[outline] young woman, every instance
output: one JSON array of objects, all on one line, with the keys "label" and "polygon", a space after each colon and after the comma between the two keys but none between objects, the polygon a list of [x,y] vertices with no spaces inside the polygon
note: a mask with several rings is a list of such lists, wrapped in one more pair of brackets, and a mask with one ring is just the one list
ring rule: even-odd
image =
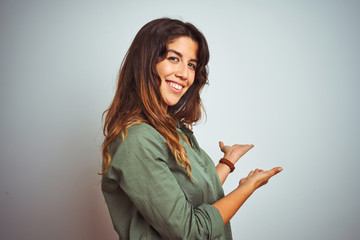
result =
[{"label": "young woman", "polygon": [[105,112],[103,155],[102,190],[107,203],[114,227],[121,239],[232,239],[229,220],[252,193],[259,187],[267,183],[270,178],[282,170],[280,167],[267,171],[257,169],[250,172],[246,178],[241,179],[238,187],[228,195],[224,196],[222,185],[229,173],[234,170],[234,164],[254,145],[240,145],[226,146],[220,141],[220,148],[225,156],[215,168],[212,160],[200,147],[190,127],[200,119],[202,106],[199,92],[207,82],[207,64],[209,60],[209,52],[206,40],[200,31],[191,24],[165,18],[151,21],[141,28],[132,43],[121,66],[116,94],[109,108]]}]

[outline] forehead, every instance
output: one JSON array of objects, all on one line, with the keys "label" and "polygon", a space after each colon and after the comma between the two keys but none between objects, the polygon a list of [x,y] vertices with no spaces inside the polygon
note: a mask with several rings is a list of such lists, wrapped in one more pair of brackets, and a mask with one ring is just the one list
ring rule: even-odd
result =
[{"label": "forehead", "polygon": [[180,53],[185,57],[189,59],[197,59],[198,45],[198,43],[189,37],[185,36],[181,36],[181,37],[176,38],[168,43],[167,49],[170,50],[174,50]]}]

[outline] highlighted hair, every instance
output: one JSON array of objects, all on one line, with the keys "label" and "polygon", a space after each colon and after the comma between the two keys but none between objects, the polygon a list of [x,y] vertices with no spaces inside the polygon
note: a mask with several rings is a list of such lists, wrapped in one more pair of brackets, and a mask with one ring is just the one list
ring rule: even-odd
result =
[{"label": "highlighted hair", "polygon": [[[178,120],[190,127],[197,122],[201,118],[202,110],[202,105],[200,97],[200,93],[204,85],[208,83],[207,77],[208,75],[207,66],[209,59],[209,52],[206,40],[202,33],[195,27],[191,24],[176,20],[165,18],[160,18],[152,21],[143,26],[135,37],[121,65],[118,79],[118,83],[115,96],[110,106],[103,114],[104,125],[103,132],[105,138],[102,146],[103,170],[100,174],[105,174],[111,164],[111,157],[109,153],[109,146],[121,133],[122,139],[126,138],[128,128],[139,123],[148,123],[158,131],[165,139],[178,164],[182,166],[191,180],[191,166],[187,156],[185,148],[180,144],[179,134],[176,129]],[[168,43],[173,40],[182,36],[186,36],[198,43],[198,51],[197,55],[198,63],[196,70],[194,82],[176,105],[168,107],[166,112],[165,104],[161,96],[159,88],[161,81],[156,69],[156,64],[166,57]]]}]

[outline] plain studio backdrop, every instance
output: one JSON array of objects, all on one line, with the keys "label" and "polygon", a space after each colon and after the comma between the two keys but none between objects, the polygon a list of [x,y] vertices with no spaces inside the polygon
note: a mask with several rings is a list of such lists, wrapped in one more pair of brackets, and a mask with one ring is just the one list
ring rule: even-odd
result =
[{"label": "plain studio backdrop", "polygon": [[101,114],[109,105],[114,95],[118,70],[125,53],[138,30],[150,20],[161,17],[169,17],[191,22],[199,28],[207,38],[211,52],[209,83],[201,94],[208,117],[193,128],[200,144],[216,163],[222,155],[217,143],[221,139],[225,144],[252,143],[256,146],[237,163],[237,168],[224,185],[225,193],[229,192],[237,186],[239,179],[255,168],[268,169],[280,165],[285,170],[252,195],[231,221],[234,239],[275,239],[279,240],[328,239],[360,239],[359,145],[360,141],[360,43],[360,1],[313,0],[295,1],[290,0],[206,1],[27,1],[0,0],[0,73],[1,81],[0,104],[1,108],[0,143],[1,158],[0,175],[0,238],[5,240],[66,239],[117,239],[100,189],[98,172],[101,164],[100,146],[103,139],[101,128]]}]

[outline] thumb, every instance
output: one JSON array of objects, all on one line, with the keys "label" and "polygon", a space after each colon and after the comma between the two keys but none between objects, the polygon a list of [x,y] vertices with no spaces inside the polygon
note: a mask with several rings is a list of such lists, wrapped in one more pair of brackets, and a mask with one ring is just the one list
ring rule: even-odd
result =
[{"label": "thumb", "polygon": [[219,141],[219,145],[220,149],[223,149],[224,145],[225,144],[221,141]]}]

